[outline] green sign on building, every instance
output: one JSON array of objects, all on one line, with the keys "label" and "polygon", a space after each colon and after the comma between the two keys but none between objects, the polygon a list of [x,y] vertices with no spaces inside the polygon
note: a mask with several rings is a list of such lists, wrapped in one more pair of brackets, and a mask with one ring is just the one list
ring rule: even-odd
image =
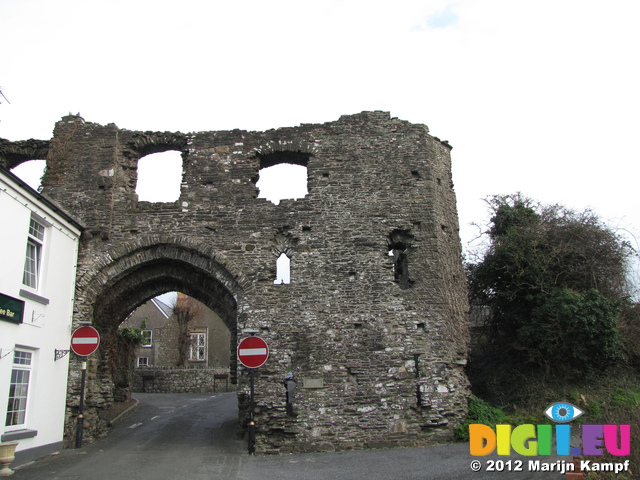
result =
[{"label": "green sign on building", "polygon": [[24,301],[19,300],[3,294],[0,294],[0,320],[3,320],[19,324],[23,322]]}]

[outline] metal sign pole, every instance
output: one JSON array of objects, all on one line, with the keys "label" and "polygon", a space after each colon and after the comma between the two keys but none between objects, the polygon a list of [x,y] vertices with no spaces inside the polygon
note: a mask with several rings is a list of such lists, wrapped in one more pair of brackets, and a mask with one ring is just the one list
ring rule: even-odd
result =
[{"label": "metal sign pole", "polygon": [[250,377],[250,400],[249,411],[248,434],[248,450],[249,454],[254,454],[256,450],[255,404],[255,393],[254,389],[255,383],[255,369],[259,367],[265,363],[268,357],[269,349],[265,341],[259,337],[253,335],[259,331],[247,329],[243,331],[250,334],[251,336],[243,339],[238,345],[237,350],[238,359],[242,365],[249,369]]},{"label": "metal sign pole", "polygon": [[254,407],[255,407],[254,398],[254,368],[250,368],[250,418],[248,428],[248,454],[255,454],[255,447],[256,441],[255,434]]},{"label": "metal sign pole", "polygon": [[82,359],[82,372],[80,397],[79,414],[77,418],[76,441],[75,449],[79,449],[82,445],[82,441],[84,422],[84,399],[86,379],[87,360],[87,356],[92,354],[96,351],[100,344],[100,336],[98,331],[94,328],[90,326],[84,326],[75,330],[71,336],[71,350]]},{"label": "metal sign pole", "polygon": [[83,430],[84,422],[84,397],[86,378],[86,370],[87,366],[86,357],[83,357],[82,367],[81,386],[80,397],[79,414],[77,418],[76,441],[75,448],[78,449],[82,447]]}]

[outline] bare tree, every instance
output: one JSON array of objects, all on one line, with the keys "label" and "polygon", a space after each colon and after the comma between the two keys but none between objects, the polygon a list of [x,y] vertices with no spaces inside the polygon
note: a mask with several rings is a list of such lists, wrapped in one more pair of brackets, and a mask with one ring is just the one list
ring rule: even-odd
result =
[{"label": "bare tree", "polygon": [[191,344],[191,336],[189,330],[189,324],[198,314],[200,310],[200,305],[192,298],[182,294],[178,294],[177,298],[172,307],[172,311],[178,326],[178,357],[177,366],[185,366],[189,357],[189,351]]}]

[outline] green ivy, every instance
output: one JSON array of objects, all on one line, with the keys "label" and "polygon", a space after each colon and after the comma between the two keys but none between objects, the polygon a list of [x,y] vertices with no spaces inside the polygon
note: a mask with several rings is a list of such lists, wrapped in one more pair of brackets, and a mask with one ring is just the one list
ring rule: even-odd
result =
[{"label": "green ivy", "polygon": [[136,328],[132,327],[126,327],[118,330],[118,334],[121,339],[132,345],[141,345],[145,337],[142,332],[142,331]]}]

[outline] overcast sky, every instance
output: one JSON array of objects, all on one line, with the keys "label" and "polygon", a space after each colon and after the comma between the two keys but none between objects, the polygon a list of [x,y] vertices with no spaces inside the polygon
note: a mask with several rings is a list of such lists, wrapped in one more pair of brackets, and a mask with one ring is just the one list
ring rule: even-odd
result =
[{"label": "overcast sky", "polygon": [[543,203],[559,203],[578,209],[590,207],[605,220],[640,239],[639,151],[637,138],[640,130],[640,2],[636,0],[493,0],[297,1],[31,0],[0,0],[0,85],[10,104],[0,98],[0,137],[11,139],[50,138],[54,123],[67,113],[79,113],[88,121],[136,130],[195,131],[234,129],[263,130],[306,123],[322,123],[365,110],[384,110],[401,119],[428,125],[432,134],[450,142],[463,246],[475,235],[470,223],[486,219],[485,196],[519,191]]}]

